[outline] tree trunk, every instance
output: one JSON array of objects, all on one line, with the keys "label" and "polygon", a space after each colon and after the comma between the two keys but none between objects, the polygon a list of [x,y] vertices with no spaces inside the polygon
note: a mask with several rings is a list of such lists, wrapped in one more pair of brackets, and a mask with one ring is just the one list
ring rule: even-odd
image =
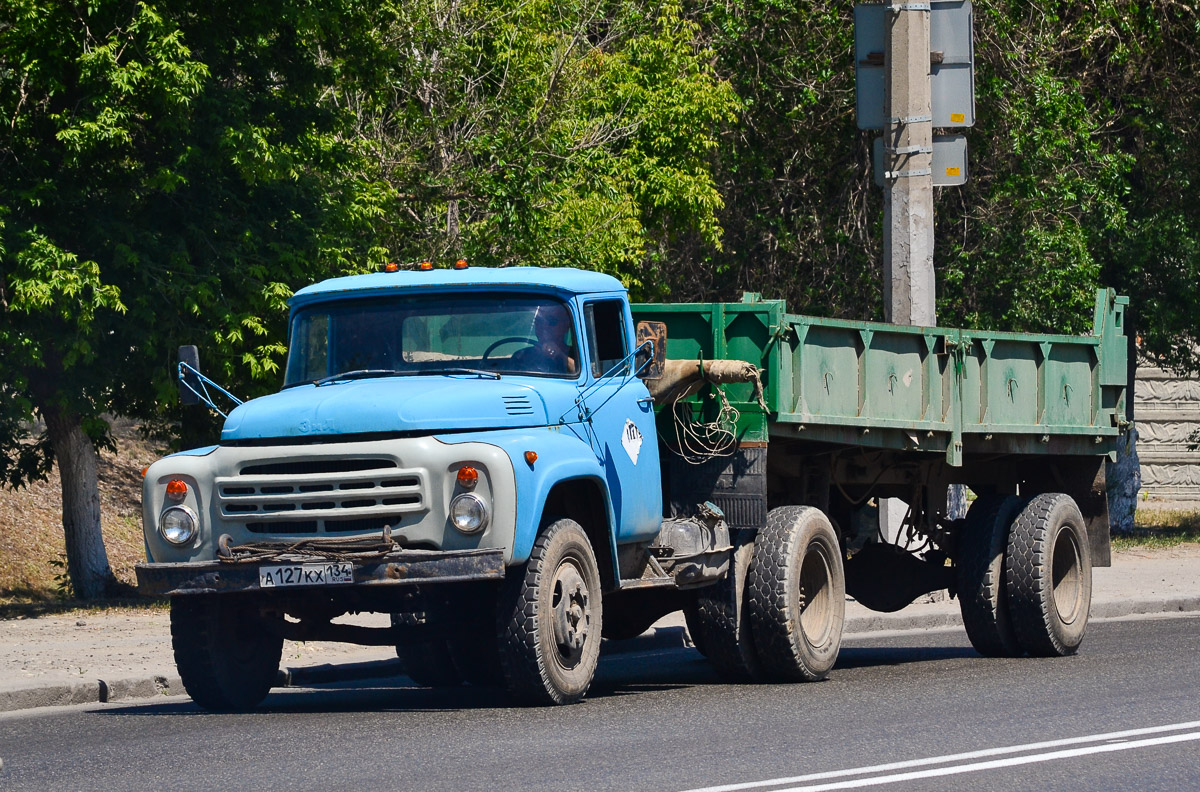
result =
[{"label": "tree trunk", "polygon": [[115,580],[107,556],[101,531],[101,516],[98,486],[98,455],[92,441],[83,430],[80,416],[71,411],[55,407],[42,407],[41,412],[46,422],[48,435],[59,468],[62,494],[62,509],[68,573],[75,596],[82,599],[96,599],[104,597]]}]

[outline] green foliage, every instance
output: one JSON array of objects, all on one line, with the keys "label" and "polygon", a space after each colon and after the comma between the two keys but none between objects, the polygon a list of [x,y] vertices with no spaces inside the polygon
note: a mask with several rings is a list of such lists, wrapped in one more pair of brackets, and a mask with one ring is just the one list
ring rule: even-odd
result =
[{"label": "green foliage", "polygon": [[468,260],[481,265],[542,264],[583,267],[620,275],[637,293],[658,294],[664,246],[675,234],[694,233],[712,247],[719,246],[720,228],[715,217],[723,202],[710,173],[719,125],[732,122],[737,104],[728,84],[714,78],[710,54],[697,45],[697,26],[681,17],[679,6],[633,0],[566,3],[465,1],[434,5],[408,0],[394,4],[392,21],[378,31],[393,59],[385,64],[387,90],[362,85],[346,103],[359,108],[359,125],[375,147],[399,203],[386,245],[401,259]]},{"label": "green foliage", "polygon": [[[318,10],[271,2],[196,13],[188,3],[102,1],[80,6],[23,0],[8,5],[0,19],[0,109],[12,125],[0,153],[0,377],[17,397],[0,406],[0,443],[12,449],[20,421],[53,402],[86,421],[104,411],[170,418],[162,406],[174,404],[171,362],[178,343],[201,341],[214,372],[250,392],[273,388],[281,357],[285,302],[294,287],[384,258],[373,246],[386,198],[351,130],[354,116],[329,99],[345,67],[360,51],[342,34],[367,24],[362,13],[332,4]],[[12,482],[45,469],[45,444],[40,459],[30,457],[1,471]],[[106,432],[91,420],[93,438]]]}]

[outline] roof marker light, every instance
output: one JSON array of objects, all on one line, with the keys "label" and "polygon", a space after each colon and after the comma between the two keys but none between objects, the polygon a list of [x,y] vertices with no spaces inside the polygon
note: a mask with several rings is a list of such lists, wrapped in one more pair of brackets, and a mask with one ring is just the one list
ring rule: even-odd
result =
[{"label": "roof marker light", "polygon": [[428,261],[423,261],[418,265],[418,269],[422,271],[428,271],[433,269],[432,263]]},{"label": "roof marker light", "polygon": [[457,270],[463,270],[469,268],[468,262],[464,259],[460,259],[455,262],[454,268]]},{"label": "roof marker light", "polygon": [[384,270],[389,273],[398,272],[400,268],[399,269],[399,265],[393,262],[388,262],[385,266]]}]

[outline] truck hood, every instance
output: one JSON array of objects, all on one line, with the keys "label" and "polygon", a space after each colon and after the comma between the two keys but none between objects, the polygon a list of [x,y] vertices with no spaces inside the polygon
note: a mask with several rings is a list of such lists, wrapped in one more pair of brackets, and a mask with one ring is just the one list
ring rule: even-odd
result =
[{"label": "truck hood", "polygon": [[230,413],[222,432],[222,441],[396,432],[529,427],[548,424],[548,411],[543,391],[559,391],[568,406],[577,390],[574,382],[539,380],[538,390],[518,379],[491,380],[470,375],[395,377],[332,383],[320,386],[303,385],[247,402]]}]

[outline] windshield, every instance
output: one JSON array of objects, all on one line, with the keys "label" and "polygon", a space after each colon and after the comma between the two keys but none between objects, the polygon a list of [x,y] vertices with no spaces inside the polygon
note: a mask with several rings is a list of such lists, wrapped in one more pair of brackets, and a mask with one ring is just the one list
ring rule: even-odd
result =
[{"label": "windshield", "polygon": [[364,298],[315,305],[298,311],[292,321],[285,385],[346,377],[449,373],[471,371],[573,377],[579,372],[576,334],[567,304],[547,296],[504,294],[428,295]]}]

